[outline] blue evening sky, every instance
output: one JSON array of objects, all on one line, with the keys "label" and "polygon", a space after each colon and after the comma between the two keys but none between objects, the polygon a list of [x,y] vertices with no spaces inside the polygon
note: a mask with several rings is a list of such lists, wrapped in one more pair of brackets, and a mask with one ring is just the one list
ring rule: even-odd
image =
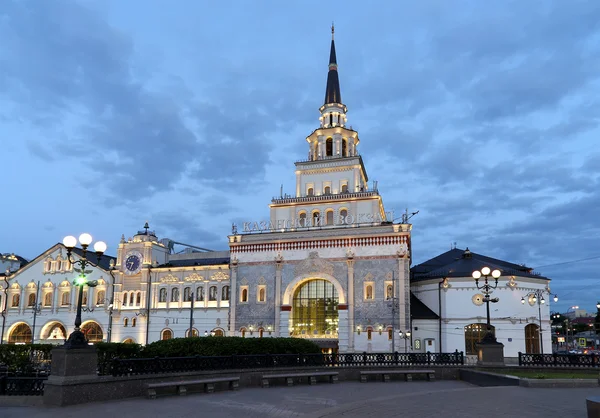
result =
[{"label": "blue evening sky", "polygon": [[[421,211],[412,219],[414,264],[448,250],[454,242],[461,248],[534,267],[553,280],[550,286],[562,299],[552,310],[576,304],[591,311],[600,297],[600,194],[600,152],[598,148],[600,103],[600,1],[401,1],[324,3],[320,1],[278,2],[274,1],[44,0],[0,1],[0,140],[4,181],[1,209],[0,251],[33,258],[67,235],[86,231],[107,242],[112,255],[122,234],[130,238],[147,220],[159,236],[212,249],[226,249],[232,222],[266,220],[271,197],[295,191],[294,161],[307,157],[306,137],[318,124],[318,109],[324,99],[331,21],[335,21],[337,51],[342,97],[349,110],[349,124],[361,134],[360,150],[371,179],[377,181],[388,211]],[[587,261],[555,265],[564,262],[595,257]]]}]

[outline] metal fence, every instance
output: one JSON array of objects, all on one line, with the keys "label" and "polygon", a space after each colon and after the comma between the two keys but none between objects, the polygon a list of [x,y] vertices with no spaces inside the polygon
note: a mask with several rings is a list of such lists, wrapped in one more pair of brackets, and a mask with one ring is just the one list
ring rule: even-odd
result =
[{"label": "metal fence", "polygon": [[41,396],[44,392],[44,383],[48,376],[27,377],[2,375],[4,376],[0,376],[0,395],[9,396]]},{"label": "metal fence", "polygon": [[593,354],[558,354],[554,353],[550,354],[528,354],[519,352],[519,366],[531,366],[554,367],[600,367],[600,356]]},{"label": "metal fence", "polygon": [[166,373],[178,373],[182,372],[239,369],[252,369],[290,367],[361,367],[370,366],[397,367],[421,365],[464,365],[464,352],[457,352],[451,353],[355,353],[333,354],[271,354],[249,355],[179,357],[165,358],[131,359],[114,359],[103,367],[99,365],[99,374],[118,376]]}]

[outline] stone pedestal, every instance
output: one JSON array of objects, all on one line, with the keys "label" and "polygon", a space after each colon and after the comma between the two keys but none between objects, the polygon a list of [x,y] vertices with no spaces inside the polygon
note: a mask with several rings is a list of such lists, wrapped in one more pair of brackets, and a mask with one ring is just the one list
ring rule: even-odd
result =
[{"label": "stone pedestal", "polygon": [[52,353],[51,374],[45,383],[44,390],[44,405],[62,406],[86,402],[89,401],[86,396],[81,384],[97,378],[98,356],[95,346],[82,347],[84,348],[69,349],[62,347],[53,348]]},{"label": "stone pedestal", "polygon": [[477,366],[504,366],[503,344],[496,341],[482,341],[476,345],[478,352],[478,357]]}]

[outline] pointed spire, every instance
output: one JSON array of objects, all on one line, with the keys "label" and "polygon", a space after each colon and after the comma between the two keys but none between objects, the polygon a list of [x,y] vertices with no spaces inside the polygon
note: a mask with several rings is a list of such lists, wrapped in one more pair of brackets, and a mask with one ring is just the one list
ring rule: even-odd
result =
[{"label": "pointed spire", "polygon": [[339,79],[337,69],[337,63],[335,47],[334,36],[334,26],[332,23],[331,29],[332,33],[332,37],[330,53],[329,66],[329,70],[327,80],[326,92],[324,104],[330,104],[335,103],[340,104],[342,103],[340,90]]}]

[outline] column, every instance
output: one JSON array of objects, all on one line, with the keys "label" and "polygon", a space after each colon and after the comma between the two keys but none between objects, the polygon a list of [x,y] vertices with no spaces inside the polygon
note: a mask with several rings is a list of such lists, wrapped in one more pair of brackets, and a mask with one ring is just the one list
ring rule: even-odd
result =
[{"label": "column", "polygon": [[289,333],[279,334],[280,327],[281,313],[281,292],[282,270],[283,264],[281,254],[276,259],[276,265],[275,288],[275,318],[274,331],[277,333],[276,336],[282,336],[287,337]]},{"label": "column", "polygon": [[229,316],[230,314],[229,323],[229,336],[235,336],[236,328],[236,308],[238,299],[237,292],[237,285],[238,261],[234,254],[234,256],[231,261],[231,272],[230,285]]},{"label": "column", "polygon": [[289,337],[289,322],[291,306],[283,306],[280,308],[280,321],[279,328],[275,330],[277,331],[275,332],[279,332],[279,336],[282,337]]},{"label": "column", "polygon": [[296,197],[300,197],[302,195],[301,186],[301,180],[300,173],[297,172],[296,175]]},{"label": "column", "polygon": [[[397,311],[398,329],[405,333],[409,329],[408,326],[406,311],[406,298],[407,290],[405,286],[404,269],[404,260],[402,256],[398,254],[397,259],[397,266],[398,268],[396,274],[398,278],[398,295],[397,293],[398,300],[398,313]],[[404,350],[404,345],[402,340],[399,340],[396,344],[399,350],[399,351]]]},{"label": "column", "polygon": [[[354,352],[354,303],[355,305],[354,296],[354,264],[353,255],[349,254],[348,256],[347,265],[348,270],[347,285],[348,286],[347,303],[348,308],[347,313],[347,321],[348,325],[347,330],[348,348],[347,352]],[[341,343],[341,334],[339,337]],[[341,323],[341,316],[340,321]]]},{"label": "column", "polygon": [[[339,327],[338,334],[338,347],[340,352],[354,352],[349,347],[349,340],[351,335],[353,339],[353,332],[351,326],[346,327]],[[346,309],[338,309],[338,315],[339,323],[341,324],[345,322],[350,324],[349,311]]]}]

